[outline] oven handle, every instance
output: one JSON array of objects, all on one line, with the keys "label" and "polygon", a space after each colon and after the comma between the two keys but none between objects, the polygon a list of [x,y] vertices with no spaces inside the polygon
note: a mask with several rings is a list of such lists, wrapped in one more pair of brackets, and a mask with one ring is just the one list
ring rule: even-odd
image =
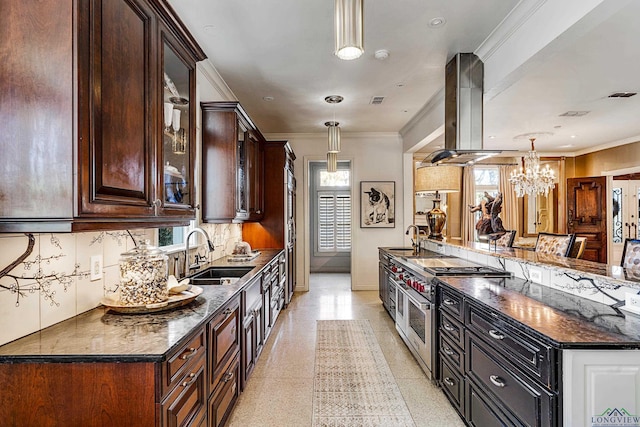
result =
[{"label": "oven handle", "polygon": [[431,309],[432,305],[428,300],[424,302],[420,302],[408,292],[407,292],[403,290],[403,292],[411,302],[421,310],[426,311]]}]

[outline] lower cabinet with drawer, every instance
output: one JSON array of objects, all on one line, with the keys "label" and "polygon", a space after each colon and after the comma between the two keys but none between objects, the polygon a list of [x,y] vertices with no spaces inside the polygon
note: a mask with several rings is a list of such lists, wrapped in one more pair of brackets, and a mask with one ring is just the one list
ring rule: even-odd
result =
[{"label": "lower cabinet with drawer", "polygon": [[224,424],[230,414],[236,399],[239,394],[241,377],[240,368],[241,330],[240,295],[230,301],[222,311],[209,322],[208,329],[208,345],[209,387],[208,408],[209,426],[216,427]]},{"label": "lower cabinet with drawer", "polygon": [[561,425],[559,410],[558,370],[556,363],[558,350],[524,326],[501,314],[486,307],[441,282],[438,291],[438,382],[453,406],[457,409],[468,425],[481,427],[498,426],[536,426],[545,427]]}]

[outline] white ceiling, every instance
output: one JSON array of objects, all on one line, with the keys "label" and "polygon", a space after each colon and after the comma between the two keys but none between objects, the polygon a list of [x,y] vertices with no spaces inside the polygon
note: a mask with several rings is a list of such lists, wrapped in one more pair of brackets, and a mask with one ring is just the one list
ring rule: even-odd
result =
[{"label": "white ceiling", "polygon": [[[172,6],[200,44],[214,66],[263,133],[325,133],[324,121],[336,119],[344,132],[399,132],[444,85],[444,65],[456,52],[474,52],[519,2],[515,0],[365,0],[365,54],[357,60],[343,62],[333,55],[333,0],[169,0]],[[543,152],[571,153],[640,136],[640,96],[620,99],[606,98],[611,92],[640,90],[640,24],[640,2],[603,0],[607,2],[619,1],[626,6],[608,18],[550,42],[544,54],[531,60],[517,78],[485,97],[485,148],[527,150],[528,140],[513,140],[516,135],[533,132],[552,132],[554,136],[538,139],[535,147]],[[334,108],[324,102],[325,95],[344,95],[345,101]],[[569,110],[591,111],[586,116],[577,118],[557,117]],[[429,28],[429,20],[443,16],[447,23],[439,29]],[[374,51],[387,48],[391,56],[382,62],[374,58]],[[369,105],[372,96],[385,96],[383,105]],[[443,139],[437,137],[425,150],[430,151]],[[265,96],[274,97],[273,101],[264,101]]]}]

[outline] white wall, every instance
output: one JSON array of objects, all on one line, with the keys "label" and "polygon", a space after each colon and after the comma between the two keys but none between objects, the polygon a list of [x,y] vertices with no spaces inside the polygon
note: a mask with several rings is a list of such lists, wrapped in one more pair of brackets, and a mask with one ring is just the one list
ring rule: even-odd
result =
[{"label": "white wall", "polygon": [[[352,223],[352,290],[373,290],[378,288],[378,246],[402,246],[405,226],[403,222],[404,215],[402,142],[398,134],[385,133],[351,134],[342,132],[342,149],[337,158],[351,161],[353,210]],[[268,134],[264,136],[269,140],[288,140],[296,155],[295,174],[298,185],[297,190],[296,222],[298,231],[296,256],[298,269],[296,291],[308,290],[309,231],[308,192],[308,180],[307,165],[309,161],[325,160],[327,147],[326,132],[316,134]],[[395,181],[396,185],[395,217],[396,221],[395,228],[378,228],[372,229],[360,228],[360,181]]]}]

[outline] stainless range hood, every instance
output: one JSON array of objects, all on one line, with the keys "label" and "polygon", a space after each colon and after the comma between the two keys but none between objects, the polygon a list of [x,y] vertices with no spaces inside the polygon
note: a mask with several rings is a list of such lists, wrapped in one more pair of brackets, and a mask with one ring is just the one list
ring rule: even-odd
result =
[{"label": "stainless range hood", "polygon": [[433,164],[444,164],[465,166],[502,152],[497,150],[483,150],[483,90],[484,70],[483,63],[474,53],[457,53],[446,66],[445,87],[445,148],[432,153],[423,160],[421,166],[425,166]]}]

